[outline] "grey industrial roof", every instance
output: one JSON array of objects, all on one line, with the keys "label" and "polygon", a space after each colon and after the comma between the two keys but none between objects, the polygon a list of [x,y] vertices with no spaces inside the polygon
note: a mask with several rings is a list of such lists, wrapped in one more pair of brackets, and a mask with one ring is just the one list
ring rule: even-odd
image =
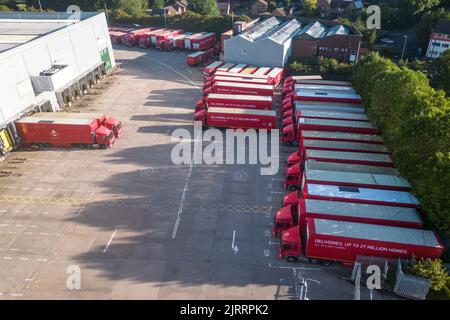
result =
[{"label": "grey industrial roof", "polygon": [[442,19],[438,21],[438,22],[434,28],[433,31],[435,33],[450,34],[450,20]]},{"label": "grey industrial roof", "polygon": [[308,158],[332,159],[343,160],[348,160],[371,161],[376,161],[386,163],[393,163],[392,159],[388,154],[368,153],[355,152],[337,151],[319,150],[315,150],[307,149],[306,154]]},{"label": "grey industrial roof", "polygon": [[382,144],[365,143],[355,142],[334,141],[326,140],[308,140],[310,139],[302,141],[302,146],[305,148],[321,148],[334,149],[353,150],[357,152],[360,151],[369,151],[377,153],[388,153],[388,150],[386,146]]},{"label": "grey industrial roof", "polygon": [[256,41],[264,39],[269,39],[277,43],[282,44],[294,36],[300,31],[301,27],[301,23],[296,19],[292,19],[283,23],[275,17],[271,17],[266,19],[261,22],[256,24],[248,29],[239,35],[250,41]]},{"label": "grey industrial roof", "polygon": [[419,201],[409,192],[402,191],[388,190],[365,188],[356,188],[354,187],[350,188],[334,185],[330,185],[308,184],[307,186],[309,195],[341,198],[351,200],[360,200],[375,201],[391,203],[411,205],[418,205]]},{"label": "grey industrial roof", "polygon": [[346,202],[329,201],[309,199],[305,199],[306,211],[310,213],[356,217],[363,217],[386,220],[399,221],[404,221],[418,223],[422,222],[419,212],[415,208],[397,207],[393,206],[377,205],[366,204]]},{"label": "grey industrial roof", "polygon": [[[70,15],[66,13],[34,13],[2,12],[0,15],[0,52],[5,51],[60,29],[73,24],[79,21],[79,19],[72,19]],[[80,20],[94,15],[93,13],[89,14],[80,14]]]},{"label": "grey industrial roof", "polygon": [[434,233],[429,230],[425,230],[395,227],[349,222],[345,222],[333,220],[314,219],[316,233],[320,234],[353,238],[359,238],[397,243],[433,247],[438,247],[440,245]]},{"label": "grey industrial roof", "polygon": [[336,25],[332,26],[328,26],[320,21],[313,21],[302,28],[302,30],[298,33],[297,38],[310,39],[315,39],[324,38],[335,35],[349,35],[351,32],[351,30],[345,26],[341,24]]}]

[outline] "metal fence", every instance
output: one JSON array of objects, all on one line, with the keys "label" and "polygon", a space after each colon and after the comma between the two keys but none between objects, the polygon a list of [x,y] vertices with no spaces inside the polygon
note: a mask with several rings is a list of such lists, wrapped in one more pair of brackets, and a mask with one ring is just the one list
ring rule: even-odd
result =
[{"label": "metal fence", "polygon": [[396,278],[396,282],[393,291],[398,295],[406,298],[423,300],[425,300],[431,286],[431,280],[403,273],[402,268],[401,262],[400,258],[397,262]]}]

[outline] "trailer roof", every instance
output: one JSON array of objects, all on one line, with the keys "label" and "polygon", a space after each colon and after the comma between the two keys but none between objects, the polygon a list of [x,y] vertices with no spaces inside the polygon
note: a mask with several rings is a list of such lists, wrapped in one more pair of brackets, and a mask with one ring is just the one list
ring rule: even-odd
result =
[{"label": "trailer roof", "polygon": [[304,199],[306,212],[311,213],[353,217],[363,217],[384,220],[399,221],[417,223],[422,223],[423,221],[417,209],[413,208],[378,205],[355,203],[347,202],[329,201],[310,199]]},{"label": "trailer roof", "polygon": [[321,75],[307,75],[303,76],[292,76],[292,78],[294,81],[309,80],[323,80],[323,79]]},{"label": "trailer roof", "polygon": [[243,83],[235,82],[237,83],[221,82],[217,82],[214,84],[218,86],[229,87],[235,87],[252,88],[259,89],[274,90],[274,86],[272,85],[264,85],[248,83]]},{"label": "trailer roof", "polygon": [[344,98],[361,99],[361,96],[357,94],[348,93],[344,93],[328,91],[320,91],[300,90],[296,90],[295,94],[297,95],[295,96],[306,97],[321,97],[340,98]]},{"label": "trailer roof", "polygon": [[60,112],[39,112],[32,115],[31,116],[31,117],[42,118],[73,118],[77,119],[81,118],[90,119],[99,119],[107,116],[103,113],[82,113]]},{"label": "trailer roof", "polygon": [[201,36],[197,38],[194,39],[196,40],[202,40],[206,38],[211,37],[213,35],[215,35],[215,33],[208,33],[204,34]]},{"label": "trailer roof", "polygon": [[343,151],[316,150],[306,149],[306,157],[310,158],[331,159],[342,160],[365,161],[375,161],[385,163],[392,164],[393,162],[391,158],[388,154],[374,153],[349,152]]},{"label": "trailer roof", "polygon": [[334,91],[345,92],[356,93],[355,89],[353,87],[349,86],[339,86],[325,85],[305,84],[295,84],[294,89],[295,90],[305,90],[326,91]]},{"label": "trailer roof", "polygon": [[212,63],[205,68],[209,69],[214,69],[221,65],[223,62],[220,61],[216,61]]},{"label": "trailer roof", "polygon": [[265,101],[271,102],[274,99],[270,96],[266,96],[246,95],[242,95],[222,94],[212,93],[208,95],[208,99],[217,99],[232,100],[236,100]]},{"label": "trailer roof", "polygon": [[235,64],[233,63],[227,63],[217,69],[218,72],[224,71],[222,72],[228,72],[229,69],[235,66]]},{"label": "trailer roof", "polygon": [[304,117],[314,117],[321,118],[334,119],[332,118],[339,119],[345,119],[357,121],[369,121],[368,117],[364,114],[354,113],[341,112],[324,110],[303,110],[300,106],[299,110],[301,111],[301,115]]},{"label": "trailer roof", "polygon": [[267,84],[269,80],[260,78],[239,77],[229,77],[221,75],[217,75],[219,76],[215,76],[214,79],[215,81],[234,82],[246,81],[247,82],[254,82],[258,84]]},{"label": "trailer roof", "polygon": [[83,118],[54,118],[50,117],[46,118],[42,117],[25,117],[16,121],[16,123],[32,123],[37,124],[35,123],[50,124],[66,124],[87,125],[92,123],[92,122],[96,120],[92,118],[91,119]]},{"label": "trailer roof", "polygon": [[305,163],[305,171],[312,170],[335,171],[344,172],[348,172],[380,174],[385,175],[399,176],[399,172],[394,168],[390,167],[376,166],[357,164],[337,163],[329,162],[325,162],[318,160],[306,160]]},{"label": "trailer roof", "polygon": [[268,74],[269,77],[274,77],[278,76],[282,71],[283,73],[283,69],[281,68],[276,67],[272,69]]},{"label": "trailer roof", "polygon": [[193,53],[188,55],[188,57],[196,57],[204,54],[206,52],[202,51],[197,51]]},{"label": "trailer roof", "polygon": [[230,70],[228,71],[231,73],[240,73],[242,70],[243,69],[247,67],[247,64],[239,64],[235,66]]},{"label": "trailer roof", "polygon": [[308,83],[322,85],[335,85],[352,86],[352,82],[338,81],[315,79],[295,79],[298,78],[294,76],[293,79],[298,83]]},{"label": "trailer roof", "polygon": [[263,76],[268,74],[270,72],[271,68],[267,67],[262,67],[258,69],[253,75],[259,75]]},{"label": "trailer roof", "polygon": [[358,128],[365,128],[376,129],[376,126],[369,122],[358,121],[344,120],[323,119],[305,118],[301,118],[303,117],[299,118],[299,123],[302,124],[312,125],[333,126],[339,127]]},{"label": "trailer roof", "polygon": [[201,33],[196,33],[191,35],[185,38],[192,40],[197,38],[200,37],[206,33],[204,32],[199,32]]},{"label": "trailer roof", "polygon": [[228,71],[224,71],[219,68],[215,74],[214,73],[215,78],[217,76],[236,77],[240,77],[250,79],[269,79],[268,75],[262,75],[250,74],[236,73],[232,73]]},{"label": "trailer roof", "polygon": [[412,205],[418,205],[419,201],[409,192],[392,190],[374,189],[369,188],[347,187],[335,185],[324,185],[307,183],[308,193],[310,195],[344,198],[350,200],[365,200]]},{"label": "trailer roof", "polygon": [[251,109],[231,108],[221,108],[213,107],[208,109],[209,114],[210,113],[216,113],[237,114],[248,114],[266,116],[276,117],[276,112],[272,110],[267,110]]},{"label": "trailer roof", "polygon": [[346,149],[358,152],[362,150],[367,151],[383,153],[387,153],[389,152],[388,148],[384,145],[380,144],[364,143],[356,142],[334,141],[330,140],[302,140],[302,147],[306,149],[313,148],[341,149]]},{"label": "trailer roof", "polygon": [[307,181],[314,181],[323,183],[328,182],[333,182],[339,185],[341,183],[347,183],[359,185],[369,185],[378,186],[391,187],[412,188],[408,181],[403,178],[393,175],[381,174],[365,173],[361,172],[339,171],[308,169],[304,171]]},{"label": "trailer roof", "polygon": [[298,110],[303,110],[308,111],[306,110],[317,111],[325,111],[338,112],[352,114],[358,114],[360,115],[365,114],[365,110],[363,108],[343,107],[331,105],[327,106],[328,105],[317,105],[299,104],[295,103],[295,109]]},{"label": "trailer roof", "polygon": [[383,138],[379,135],[367,134],[355,133],[347,132],[343,132],[335,131],[337,132],[327,131],[320,131],[306,130],[302,130],[301,133],[302,138],[318,138],[337,139],[360,140],[364,140],[372,142],[383,142]]},{"label": "trailer roof", "polygon": [[252,74],[256,71],[257,67],[253,66],[251,66],[246,68],[240,73],[245,74]]},{"label": "trailer roof", "polygon": [[357,104],[341,102],[318,101],[295,101],[295,105],[296,104],[307,106],[330,106],[335,107],[333,106],[340,107],[348,107],[358,109],[364,109],[364,108],[361,104]]},{"label": "trailer roof", "polygon": [[191,34],[192,33],[183,33],[185,34],[177,35],[172,39],[175,40],[180,40],[185,38]]},{"label": "trailer roof", "polygon": [[328,235],[333,236],[380,241],[430,247],[442,247],[433,231],[427,230],[405,228],[358,223],[333,220],[317,219],[313,219],[316,234]]}]

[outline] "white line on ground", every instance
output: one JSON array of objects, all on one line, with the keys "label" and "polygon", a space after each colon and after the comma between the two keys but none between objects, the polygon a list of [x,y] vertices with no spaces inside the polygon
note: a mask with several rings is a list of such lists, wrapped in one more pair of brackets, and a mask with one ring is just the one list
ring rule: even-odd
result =
[{"label": "white line on ground", "polygon": [[283,192],[271,191],[271,194],[285,194],[285,192]]},{"label": "white line on ground", "polygon": [[269,268],[287,269],[295,270],[293,269],[300,270],[312,270],[321,271],[324,269],[320,268],[310,268],[298,267],[294,267],[278,266],[274,266],[269,263]]},{"label": "white line on ground", "polygon": [[117,229],[115,229],[111,236],[111,237],[108,242],[104,250],[103,249],[103,253],[106,253],[111,243],[117,232]]}]

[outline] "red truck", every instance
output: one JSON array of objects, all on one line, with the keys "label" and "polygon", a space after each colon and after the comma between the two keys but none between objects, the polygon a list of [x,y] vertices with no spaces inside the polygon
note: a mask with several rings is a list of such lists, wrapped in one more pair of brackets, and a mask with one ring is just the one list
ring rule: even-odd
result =
[{"label": "red truck", "polygon": [[301,258],[303,251],[306,258],[322,261],[324,265],[328,266],[334,261],[349,265],[354,263],[358,255],[391,258],[409,259],[413,257],[428,259],[438,259],[444,251],[444,247],[437,234],[430,230],[414,229],[344,221],[329,220],[313,218],[308,218],[306,232],[304,250],[302,250],[302,242],[299,228],[296,227],[283,231],[279,251],[279,259],[285,258],[290,262],[296,262]]},{"label": "red truck", "polygon": [[206,51],[198,51],[191,54],[187,56],[186,61],[189,66],[196,66],[202,63],[206,62],[214,57],[214,49],[212,48]]},{"label": "red truck", "polygon": [[228,73],[229,70],[233,68],[236,64],[232,63],[226,63],[217,69],[215,74],[219,73],[220,74],[221,72]]},{"label": "red truck", "polygon": [[172,43],[174,48],[179,49],[183,49],[184,51],[184,42],[185,38],[192,35],[192,33],[191,32],[187,32],[176,36],[171,40]]},{"label": "red truck", "polygon": [[388,154],[375,153],[359,152],[336,151],[330,150],[316,150],[305,148],[305,149],[299,162],[286,168],[284,184],[285,188],[290,188],[291,190],[295,190],[301,186],[302,182],[302,162],[308,160],[313,160],[325,162],[356,164],[372,166],[389,167],[393,167],[394,163]]},{"label": "red truck", "polygon": [[271,82],[272,85],[273,83],[276,87],[281,81],[284,73],[284,69],[282,68],[276,68],[278,67],[274,68],[267,74]]},{"label": "red truck", "polygon": [[114,144],[115,140],[114,132],[103,126],[99,126],[98,120],[93,118],[89,119],[59,118],[25,117],[14,122],[22,140],[23,145],[28,146],[67,147],[90,147],[94,146],[102,148],[110,147]]},{"label": "red truck", "polygon": [[203,73],[203,77],[206,78],[212,76],[218,69],[224,65],[224,62],[220,61],[216,61],[212,63],[204,68]]},{"label": "red truck", "polygon": [[67,118],[78,119],[96,119],[99,127],[103,126],[114,132],[115,138],[120,138],[123,133],[123,129],[121,121],[118,120],[112,117],[107,118],[105,114],[101,113],[78,113],[56,112],[40,112],[32,115],[32,117],[44,118],[63,119]]},{"label": "red truck", "polygon": [[154,44],[157,49],[171,51],[169,50],[173,50],[173,43],[170,43],[170,46],[168,41],[173,39],[174,37],[183,33],[185,31],[181,30],[168,30],[167,32],[161,33],[156,36],[156,43],[154,43]]},{"label": "red truck", "polygon": [[233,94],[246,95],[253,95],[270,96],[274,95],[274,85],[262,85],[243,83],[218,82],[217,82],[211,87],[206,89],[203,94],[205,96],[211,93]]},{"label": "red truck", "polygon": [[368,134],[377,134],[378,132],[377,128],[370,122],[324,119],[304,118],[300,117],[298,121],[298,125],[290,124],[282,128],[281,143],[290,145],[299,140],[300,136],[298,133],[303,130],[320,131],[335,131]]},{"label": "red truck", "polygon": [[130,32],[122,37],[122,44],[123,44],[129,47],[132,47],[136,45],[139,45],[140,40],[143,36],[145,34],[154,30],[156,29],[154,28],[144,28],[142,29],[134,30]]},{"label": "red truck", "polygon": [[318,150],[341,151],[351,152],[370,153],[374,153],[389,154],[389,150],[385,145],[381,144],[377,144],[361,142],[347,142],[343,141],[323,140],[305,139],[307,140],[302,140],[297,151],[293,152],[288,158],[288,165],[289,167],[300,162],[303,158],[306,150]]},{"label": "red truck", "polygon": [[202,37],[205,33],[206,32],[199,32],[201,33],[196,33],[189,36],[184,39],[184,48],[187,50],[193,50],[193,41],[194,39]]},{"label": "red truck", "polygon": [[332,111],[326,110],[315,110],[305,109],[300,107],[296,109],[295,114],[291,116],[283,117],[282,120],[282,127],[285,127],[294,123],[297,123],[300,118],[328,119],[340,120],[353,121],[363,121],[368,122],[369,120],[366,114],[359,114],[343,112]]},{"label": "red truck", "polygon": [[136,29],[134,28],[110,28],[109,31],[111,42],[115,44],[119,44],[122,43],[122,39],[125,35],[134,30]]},{"label": "red truck", "polygon": [[267,79],[256,78],[241,76],[243,77],[232,77],[217,75],[219,76],[214,76],[210,79],[212,80],[204,81],[204,90],[209,88],[215,84],[213,83],[220,82],[230,82],[245,83],[263,85],[270,85],[270,84]]},{"label": "red truck", "polygon": [[139,42],[139,47],[144,48],[149,48],[152,43],[155,44],[157,35],[158,35],[167,31],[167,29],[161,28],[162,29],[157,29],[143,34],[140,39]]},{"label": "red truck", "polygon": [[361,114],[365,114],[365,110],[362,106],[358,105],[353,105],[340,103],[318,102],[307,102],[295,101],[293,104],[291,100],[285,101],[282,105],[282,119],[289,117],[293,117],[296,111],[296,110],[300,110],[323,111],[348,113]]},{"label": "red truck", "polygon": [[306,232],[306,222],[307,218],[314,218],[343,221],[366,223],[402,227],[415,228],[419,229],[423,227],[423,221],[418,210],[414,208],[405,208],[382,205],[376,205],[346,202],[336,202],[301,198],[297,207],[290,205],[283,207],[277,211],[274,218],[273,235],[277,236],[287,229],[298,226],[302,235]]},{"label": "red truck", "polygon": [[269,96],[240,95],[218,94],[210,94],[202,100],[199,101],[196,106],[195,113],[209,107],[217,107],[249,109],[268,110],[272,110],[273,98]]},{"label": "red truck", "polygon": [[201,121],[203,127],[217,127],[237,129],[266,129],[270,130],[276,128],[276,112],[269,110],[239,109],[237,108],[210,108],[202,110],[196,113],[194,119],[196,121]]},{"label": "red truck", "polygon": [[[335,185],[344,186],[394,190],[407,191],[411,190],[411,185],[403,178],[402,178],[397,175],[390,175],[385,173],[380,169],[375,166],[368,166],[365,168],[360,165],[341,164],[313,161],[305,161],[302,172],[300,174],[299,183],[294,186],[300,189],[302,184],[307,183],[311,183],[325,185]],[[359,171],[353,171],[351,170],[361,170]]]},{"label": "red truck", "polygon": [[203,51],[209,49],[215,45],[216,39],[216,34],[214,33],[206,33],[199,37],[193,38],[192,41],[192,50],[201,51]]}]

